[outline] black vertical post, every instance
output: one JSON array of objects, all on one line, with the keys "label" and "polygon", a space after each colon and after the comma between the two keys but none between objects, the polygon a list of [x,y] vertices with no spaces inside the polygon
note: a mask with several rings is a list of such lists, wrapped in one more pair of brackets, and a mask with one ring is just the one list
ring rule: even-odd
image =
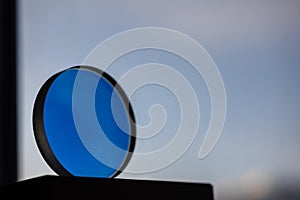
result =
[{"label": "black vertical post", "polygon": [[16,68],[17,70],[16,62],[16,22],[16,0],[0,0],[0,185],[3,185],[16,182],[17,178],[17,139],[16,102]]}]

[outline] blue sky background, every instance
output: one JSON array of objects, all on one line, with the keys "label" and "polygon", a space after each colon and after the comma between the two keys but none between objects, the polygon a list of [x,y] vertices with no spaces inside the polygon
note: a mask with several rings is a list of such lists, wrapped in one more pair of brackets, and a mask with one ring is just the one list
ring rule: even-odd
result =
[{"label": "blue sky background", "polygon": [[[274,199],[275,194],[280,200],[281,194],[289,199],[300,199],[300,90],[300,1],[285,0],[245,1],[155,1],[77,1],[65,0],[61,1],[30,0],[19,2],[19,111],[19,142],[20,180],[45,174],[54,174],[41,157],[34,141],[31,118],[34,99],[43,82],[58,71],[81,63],[90,51],[103,40],[114,34],[133,28],[152,26],[174,29],[192,37],[206,49],[218,67],[223,78],[227,96],[227,115],[222,135],[210,155],[201,161],[196,157],[203,137],[200,133],[189,150],[176,163],[165,169],[152,173],[139,175],[121,174],[120,178],[140,178],[164,180],[177,180],[213,183],[215,189],[216,199]],[[142,64],[153,60],[175,65],[181,62],[155,51],[143,51],[131,55],[112,66],[112,73],[118,74],[118,66]],[[203,130],[208,121],[209,109],[207,109],[208,94],[200,80],[199,90],[204,89],[199,94],[204,100],[200,102]],[[191,73],[191,82],[195,79]]]}]

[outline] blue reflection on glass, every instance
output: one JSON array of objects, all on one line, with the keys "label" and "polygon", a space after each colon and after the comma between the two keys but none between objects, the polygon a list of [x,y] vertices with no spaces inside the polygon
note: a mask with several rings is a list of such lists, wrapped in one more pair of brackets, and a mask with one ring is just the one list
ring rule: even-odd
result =
[{"label": "blue reflection on glass", "polygon": [[[63,72],[54,80],[47,93],[44,105],[44,126],[47,139],[52,151],[57,159],[67,171],[74,175],[80,176],[101,177],[111,177],[121,168],[128,155],[128,150],[130,147],[130,142],[131,138],[130,134],[130,118],[127,107],[124,102],[121,95],[113,95],[113,102],[111,98],[115,87],[105,78],[99,76],[101,75],[91,70],[80,70],[81,78],[85,78],[87,83],[95,83],[89,80],[94,80],[98,81],[95,97],[95,108],[98,121],[107,138],[114,144],[126,151],[118,151],[118,155],[110,155],[109,149],[103,149],[100,144],[96,150],[109,155],[113,161],[113,166],[108,166],[95,158],[86,148],[80,139],[74,123],[72,108],[72,97],[74,82],[79,69],[73,68]],[[114,119],[116,112],[111,109],[112,102],[115,111],[117,108],[117,123]],[[89,122],[86,118],[86,127],[89,127]],[[92,123],[90,127],[96,126]],[[91,131],[87,129],[87,134]],[[80,109],[84,109],[83,105]],[[118,127],[121,123],[122,127]]]}]

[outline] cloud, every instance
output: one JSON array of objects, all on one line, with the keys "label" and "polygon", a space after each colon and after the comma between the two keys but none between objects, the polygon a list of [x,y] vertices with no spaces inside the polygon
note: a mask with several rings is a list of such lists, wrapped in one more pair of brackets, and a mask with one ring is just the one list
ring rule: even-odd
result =
[{"label": "cloud", "polygon": [[217,190],[217,196],[221,199],[245,199],[243,200],[250,199],[255,200],[262,199],[271,194],[274,183],[273,176],[267,170],[261,169],[252,169],[242,174],[227,178],[220,180],[216,183]]},{"label": "cloud", "polygon": [[293,177],[280,177],[272,171],[262,168],[255,168],[247,171],[243,173],[218,180],[215,184],[216,192],[216,199],[229,200],[273,200],[278,199],[295,200],[300,198],[300,179]]}]

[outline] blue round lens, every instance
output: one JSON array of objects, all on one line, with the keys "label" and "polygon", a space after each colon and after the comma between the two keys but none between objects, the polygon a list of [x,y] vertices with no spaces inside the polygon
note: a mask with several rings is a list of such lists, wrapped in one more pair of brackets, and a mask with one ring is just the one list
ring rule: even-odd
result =
[{"label": "blue round lens", "polygon": [[[57,173],[61,175],[69,175],[95,177],[113,177],[121,173],[128,163],[134,147],[135,141],[135,128],[133,112],[128,99],[122,89],[112,77],[98,69],[86,66],[79,66],[70,68],[56,74],[47,80],[38,93],[34,107],[33,118],[34,131],[36,140],[39,148],[44,158],[50,167]],[[79,77],[80,79],[80,86],[74,87]]]}]

